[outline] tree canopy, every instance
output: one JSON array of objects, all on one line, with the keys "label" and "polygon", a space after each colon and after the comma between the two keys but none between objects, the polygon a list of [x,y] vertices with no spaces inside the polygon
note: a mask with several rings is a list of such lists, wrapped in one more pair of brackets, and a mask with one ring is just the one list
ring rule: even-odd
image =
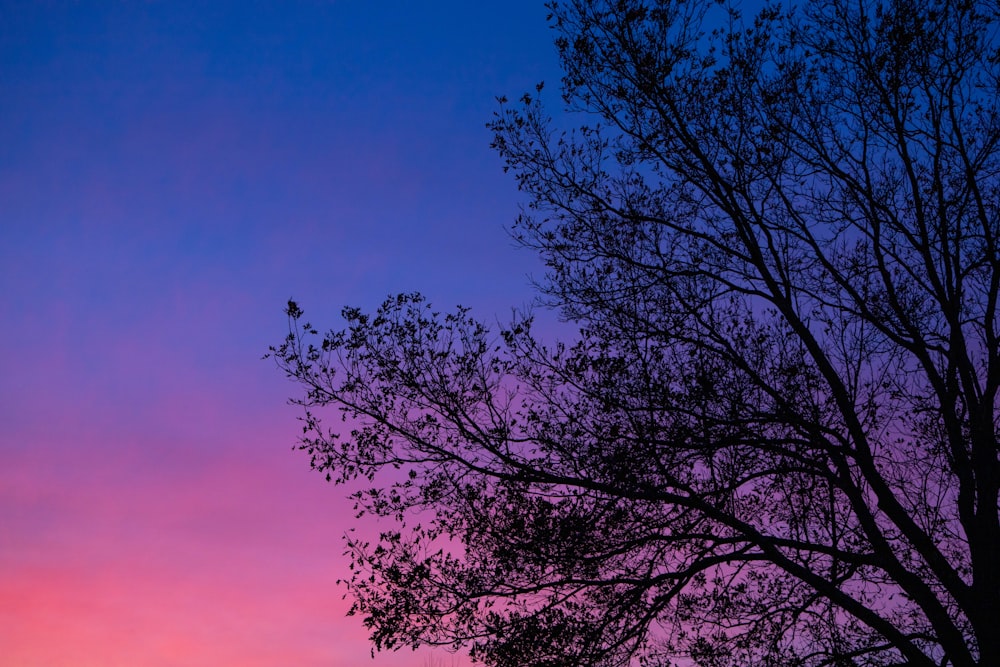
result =
[{"label": "tree canopy", "polygon": [[535,93],[502,104],[492,123],[496,147],[529,200],[511,232],[547,263],[539,295],[580,332],[566,344],[539,340],[527,315],[501,327],[486,326],[465,309],[441,314],[415,293],[391,298],[372,314],[348,307],[345,327],[320,334],[290,301],[290,335],[271,352],[304,392],[293,400],[306,407],[301,447],[331,480],[365,482],[355,496],[358,509],[393,521],[377,542],[349,541],[354,561],[348,587],[378,649],[433,644],[470,646],[473,657],[495,667],[581,665],[1000,665],[1000,467],[998,441],[1000,230],[997,5],[973,0],[818,0],[764,4],[745,14],[728,1],[569,0],[550,4],[564,74],[561,99],[576,130],[558,131]]}]

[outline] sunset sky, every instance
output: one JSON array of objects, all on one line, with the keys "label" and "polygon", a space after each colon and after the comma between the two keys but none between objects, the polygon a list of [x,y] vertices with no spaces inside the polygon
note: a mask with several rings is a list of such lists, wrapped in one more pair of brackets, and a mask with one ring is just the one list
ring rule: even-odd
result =
[{"label": "sunset sky", "polygon": [[443,308],[461,303],[486,319],[502,318],[532,298],[527,275],[539,271],[536,257],[512,245],[504,229],[517,214],[517,187],[489,146],[488,120],[501,93],[514,98],[544,78],[555,91],[559,72],[542,1],[406,2],[347,0],[288,2],[0,2],[0,641],[0,667],[323,666],[420,667],[431,653],[379,654],[372,660],[360,618],[345,618],[343,535],[353,518],[342,488],[328,485],[295,450],[297,411],[284,402],[295,390],[262,355],[287,332],[282,307],[293,296],[317,325],[336,326],[342,305],[373,308],[390,293],[419,290]]}]

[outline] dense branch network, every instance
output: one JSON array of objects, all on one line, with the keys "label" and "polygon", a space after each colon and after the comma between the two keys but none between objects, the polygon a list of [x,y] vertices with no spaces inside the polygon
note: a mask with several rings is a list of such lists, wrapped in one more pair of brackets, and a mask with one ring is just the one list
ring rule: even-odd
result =
[{"label": "dense branch network", "polygon": [[[1000,381],[997,304],[1000,287],[996,8],[970,1],[893,2],[818,0],[796,7],[766,5],[747,21],[727,3],[577,1],[552,4],[566,105],[601,121],[571,133],[556,133],[534,94],[502,107],[494,121],[495,145],[530,201],[513,234],[547,261],[543,296],[580,330],[572,344],[545,344],[532,334],[530,316],[494,332],[463,310],[440,314],[415,293],[388,299],[373,315],[347,308],[345,328],[320,335],[290,302],[291,334],[273,353],[284,370],[304,387],[304,438],[313,466],[339,482],[371,481],[355,495],[359,508],[397,521],[376,544],[350,542],[357,572],[348,584],[379,648],[424,644],[470,645],[473,657],[492,665],[955,665],[1000,665],[1000,536],[997,392]],[[343,434],[320,421],[328,406],[344,412]]]}]

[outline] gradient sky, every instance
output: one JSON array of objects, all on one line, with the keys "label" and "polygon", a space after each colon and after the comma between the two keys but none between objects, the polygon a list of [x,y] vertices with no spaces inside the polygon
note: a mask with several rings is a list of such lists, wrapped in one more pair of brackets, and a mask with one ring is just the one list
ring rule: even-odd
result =
[{"label": "gradient sky", "polygon": [[0,666],[235,666],[420,667],[430,654],[380,654],[372,661],[361,620],[344,617],[342,535],[352,519],[343,491],[309,470],[307,456],[294,450],[297,411],[284,403],[295,390],[261,355],[285,334],[285,300],[295,297],[315,324],[334,325],[343,304],[374,308],[387,294],[418,289],[442,307],[467,304],[485,318],[504,317],[532,297],[526,275],[539,270],[534,256],[513,246],[503,228],[517,215],[517,188],[489,147],[488,121],[500,93],[515,97],[541,80],[557,83],[556,59],[541,0],[425,3],[351,0],[318,2],[0,2],[0,582]]}]

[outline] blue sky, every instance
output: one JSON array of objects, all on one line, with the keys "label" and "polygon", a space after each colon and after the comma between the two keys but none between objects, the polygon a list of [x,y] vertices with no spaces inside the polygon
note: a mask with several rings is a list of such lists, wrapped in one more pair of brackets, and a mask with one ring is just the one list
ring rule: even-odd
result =
[{"label": "blue sky", "polygon": [[555,85],[559,70],[541,2],[336,2],[180,3],[1,2],[0,9],[0,369],[0,640],[16,664],[135,665],[420,665],[417,655],[370,657],[359,618],[347,618],[336,580],[345,564],[339,539],[352,515],[341,490],[325,484],[292,449],[296,413],[283,402],[294,389],[260,355],[285,332],[284,302],[295,296],[315,322],[335,326],[342,305],[376,306],[389,293],[420,290],[444,308],[461,302],[488,320],[532,299],[527,274],[540,272],[536,257],[513,246],[503,229],[517,215],[517,187],[489,146],[488,122],[499,94],[515,97],[542,79]]}]

